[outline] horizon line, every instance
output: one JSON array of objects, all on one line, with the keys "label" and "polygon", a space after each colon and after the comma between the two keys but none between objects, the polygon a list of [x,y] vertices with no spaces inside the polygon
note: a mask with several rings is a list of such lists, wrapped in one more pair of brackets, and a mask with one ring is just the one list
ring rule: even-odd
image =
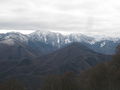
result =
[{"label": "horizon line", "polygon": [[74,32],[72,31],[67,32],[69,31],[64,31],[60,30],[62,31],[56,30],[16,30],[10,29],[12,30],[7,30],[1,29],[0,32],[0,34],[4,34],[12,32],[17,32],[15,33],[19,32],[18,33],[26,34],[30,34],[34,32],[39,31],[46,32],[47,31],[51,32],[58,33],[65,35],[74,34],[87,34],[88,36],[97,35],[101,36],[102,35],[108,36],[112,36],[112,35],[116,37],[120,37],[120,32],[118,31],[119,32],[113,31],[111,32],[107,31],[101,32],[93,31],[89,32],[85,31],[76,32],[75,30]]}]

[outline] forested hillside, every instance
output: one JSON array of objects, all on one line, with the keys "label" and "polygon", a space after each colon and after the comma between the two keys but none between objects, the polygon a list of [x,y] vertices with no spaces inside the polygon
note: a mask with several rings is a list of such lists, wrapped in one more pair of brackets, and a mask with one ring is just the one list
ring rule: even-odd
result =
[{"label": "forested hillside", "polygon": [[48,77],[46,81],[43,86],[43,89],[41,90],[120,90],[120,48],[119,46],[116,54],[116,55],[113,56],[113,60],[109,62],[97,65],[97,66],[88,70],[81,72],[81,74],[79,75],[75,75],[75,74],[71,72],[72,73],[65,73],[64,75],[60,76],[54,76]]}]

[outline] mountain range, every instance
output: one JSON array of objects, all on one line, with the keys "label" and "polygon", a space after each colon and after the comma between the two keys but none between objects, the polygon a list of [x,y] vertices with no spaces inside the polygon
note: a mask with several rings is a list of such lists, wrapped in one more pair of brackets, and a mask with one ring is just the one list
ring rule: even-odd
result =
[{"label": "mountain range", "polygon": [[[95,66],[97,64],[102,63],[108,61],[110,61],[112,56],[113,55],[110,55],[115,53],[115,47],[119,45],[120,39],[118,38],[112,38],[114,39],[109,38],[105,38],[98,40],[94,37],[87,36],[83,34],[74,34],[64,35],[60,33],[58,33],[47,31],[37,31],[30,34],[24,34],[13,32],[8,33],[4,34],[0,34],[0,82],[14,77],[20,80],[24,83],[31,87],[35,86],[36,88],[36,83],[38,84],[42,82],[42,78],[47,75],[56,74],[62,74],[66,72],[71,72],[79,73],[82,71]],[[33,89],[28,89],[31,90],[35,90]]]},{"label": "mountain range", "polygon": [[4,34],[0,34],[0,42],[1,48],[3,44],[8,46],[11,47],[16,46],[18,44],[22,45],[22,47],[27,47],[29,51],[29,53],[34,54],[38,56],[50,53],[67,45],[75,42],[78,42],[83,44],[94,51],[100,53],[110,55],[115,53],[116,46],[118,46],[120,42],[120,37],[116,38],[110,37],[105,37],[99,38],[101,36],[95,37],[89,36],[79,33],[77,34],[73,33],[68,35],[64,35],[60,33],[58,33],[47,31],[42,31],[38,30],[40,31],[36,31],[30,34],[23,34],[15,32],[6,33]]},{"label": "mountain range", "polygon": [[[0,73],[1,71],[0,78],[6,78],[22,76],[23,77],[27,75],[28,76],[34,76],[54,74],[62,74],[66,72],[70,72],[72,71],[78,73],[80,73],[81,70],[85,70],[94,66],[97,64],[111,60],[111,56],[110,55],[106,55],[97,53],[80,43],[71,43],[73,44],[69,44],[69,45],[55,51],[46,55],[39,56],[30,58],[31,57],[25,57],[21,59],[16,59],[12,60],[8,59],[9,60],[4,60],[0,61],[0,67],[1,65]],[[28,54],[29,56],[29,53]]]}]

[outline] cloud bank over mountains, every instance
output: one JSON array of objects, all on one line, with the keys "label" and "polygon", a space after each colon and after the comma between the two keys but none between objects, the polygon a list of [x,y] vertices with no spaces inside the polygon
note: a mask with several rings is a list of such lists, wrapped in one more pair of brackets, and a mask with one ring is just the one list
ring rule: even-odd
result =
[{"label": "cloud bank over mountains", "polygon": [[0,29],[3,30],[5,29],[10,30],[8,29],[17,30],[50,30],[63,31],[67,31],[84,32],[82,31],[89,32],[87,31],[92,32],[111,31],[115,31],[118,32],[120,28],[120,1],[118,0],[73,0],[0,0]]}]

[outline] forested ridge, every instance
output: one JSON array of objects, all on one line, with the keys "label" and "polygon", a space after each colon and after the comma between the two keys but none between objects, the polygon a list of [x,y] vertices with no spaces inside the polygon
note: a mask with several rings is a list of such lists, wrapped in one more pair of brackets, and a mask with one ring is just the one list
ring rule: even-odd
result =
[{"label": "forested ridge", "polygon": [[43,76],[42,85],[41,83],[39,87],[35,87],[35,85],[34,84],[34,89],[29,87],[30,86],[25,85],[24,82],[21,82],[20,79],[14,78],[9,79],[1,83],[0,84],[0,90],[120,90],[120,47],[118,47],[115,55],[113,55],[112,61],[101,63],[103,64],[99,64],[94,67],[89,68],[91,69],[85,70],[80,72],[80,74],[77,74],[73,72],[65,72],[64,74],[60,75],[56,74],[55,76],[54,74],[48,75]]}]

